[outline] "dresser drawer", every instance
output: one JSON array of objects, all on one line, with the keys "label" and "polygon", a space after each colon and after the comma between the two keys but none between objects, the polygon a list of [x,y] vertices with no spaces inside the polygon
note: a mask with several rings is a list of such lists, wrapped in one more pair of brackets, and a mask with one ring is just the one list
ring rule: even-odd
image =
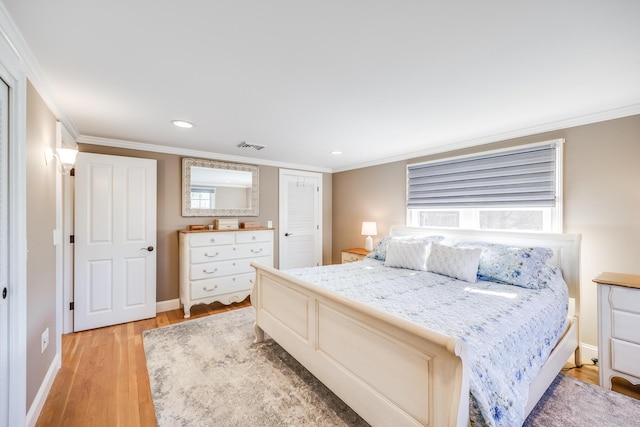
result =
[{"label": "dresser drawer", "polygon": [[255,277],[255,273],[250,273],[233,276],[228,276],[191,282],[191,299],[195,300],[238,291],[252,289]]},{"label": "dresser drawer", "polygon": [[273,233],[270,231],[248,231],[246,232],[238,233],[236,236],[236,243],[245,243],[266,242],[271,242]]},{"label": "dresser drawer", "polygon": [[240,258],[254,258],[259,257],[268,256],[272,254],[272,243],[268,242],[263,243],[245,244],[237,245],[234,247],[235,257]]},{"label": "dresser drawer", "polygon": [[637,377],[640,377],[640,345],[635,344],[615,339],[611,339],[611,361],[612,369],[624,373]]},{"label": "dresser drawer", "polygon": [[235,243],[235,233],[215,232],[210,232],[208,233],[193,233],[189,239],[191,247],[198,247],[216,245],[226,245]]},{"label": "dresser drawer", "polygon": [[632,313],[615,310],[612,310],[611,314],[612,318],[612,337],[633,342],[640,345],[640,328],[638,327],[640,324],[640,315]]},{"label": "dresser drawer", "polygon": [[612,309],[627,311],[633,313],[640,314],[640,292],[636,289],[620,287],[611,287],[609,297],[609,301]]},{"label": "dresser drawer", "polygon": [[195,264],[190,267],[190,280],[198,280],[243,273],[250,273],[254,271],[250,265],[251,259],[239,259],[237,260],[232,260],[209,263]]},{"label": "dresser drawer", "polygon": [[234,259],[237,258],[235,247],[235,245],[221,245],[219,246],[211,246],[192,248],[190,251],[191,263],[193,264],[210,262]]},{"label": "dresser drawer", "polygon": [[363,260],[365,257],[365,255],[355,254],[347,252],[342,252],[341,262],[344,263],[359,261]]}]

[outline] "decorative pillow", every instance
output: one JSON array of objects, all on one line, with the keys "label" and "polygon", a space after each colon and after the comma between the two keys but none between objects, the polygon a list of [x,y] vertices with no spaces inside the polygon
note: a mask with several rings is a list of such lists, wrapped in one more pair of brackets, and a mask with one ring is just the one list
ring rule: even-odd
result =
[{"label": "decorative pillow", "polygon": [[418,236],[414,235],[412,236],[385,236],[377,243],[372,252],[367,255],[367,258],[372,258],[378,260],[385,261],[387,255],[388,245],[391,240],[413,241],[417,241],[425,243],[439,242],[445,238],[437,235],[425,236]]},{"label": "decorative pillow", "polygon": [[477,275],[480,256],[482,252],[482,248],[470,248],[454,247],[443,245],[436,243],[432,243],[431,246],[430,254],[427,260],[427,270],[431,272],[441,274],[468,282],[475,283],[477,280]]},{"label": "decorative pillow", "polygon": [[396,267],[422,271],[426,270],[426,263],[429,252],[429,243],[418,241],[398,239],[392,239],[388,244],[384,265],[390,267]]},{"label": "decorative pillow", "polygon": [[535,247],[521,247],[481,242],[458,242],[455,247],[479,248],[483,249],[479,263],[478,276],[482,279],[504,283],[531,289],[539,289],[546,286],[546,281],[539,278],[547,262],[553,255],[553,251],[549,248]]}]

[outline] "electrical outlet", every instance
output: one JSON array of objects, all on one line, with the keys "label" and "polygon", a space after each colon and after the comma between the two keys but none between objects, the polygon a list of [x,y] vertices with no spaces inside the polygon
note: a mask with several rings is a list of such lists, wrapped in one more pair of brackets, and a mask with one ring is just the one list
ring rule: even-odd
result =
[{"label": "electrical outlet", "polygon": [[41,353],[45,353],[44,352],[48,346],[49,342],[49,328],[46,328],[41,337]]}]

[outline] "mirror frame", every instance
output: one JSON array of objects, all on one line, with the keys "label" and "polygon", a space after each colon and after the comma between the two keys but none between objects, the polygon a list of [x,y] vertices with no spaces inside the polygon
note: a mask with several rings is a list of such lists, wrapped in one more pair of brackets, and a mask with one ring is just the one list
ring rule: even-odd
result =
[{"label": "mirror frame", "polygon": [[[259,216],[259,167],[254,165],[250,165],[218,161],[214,160],[191,158],[182,158],[182,217],[203,217],[226,216]],[[199,167],[228,170],[251,172],[252,176],[251,207],[247,208],[207,209],[199,209],[191,208],[191,167]]]}]

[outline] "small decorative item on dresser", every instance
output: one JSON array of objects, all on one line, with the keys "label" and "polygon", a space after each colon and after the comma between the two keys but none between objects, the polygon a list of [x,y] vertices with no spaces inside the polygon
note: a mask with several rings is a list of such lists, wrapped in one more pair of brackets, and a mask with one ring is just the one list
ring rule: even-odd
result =
[{"label": "small decorative item on dresser", "polygon": [[225,219],[215,219],[214,221],[214,225],[216,229],[221,230],[229,230],[238,229],[238,219],[236,218],[229,218]]},{"label": "small decorative item on dresser", "polygon": [[203,225],[189,225],[189,230],[193,231],[200,230],[204,230],[205,228],[205,226]]},{"label": "small decorative item on dresser", "polygon": [[246,221],[240,223],[240,228],[244,229],[255,228],[260,228],[261,226],[260,222],[252,221]]},{"label": "small decorative item on dresser", "polygon": [[640,330],[638,326],[640,322],[640,276],[624,274],[603,272],[592,280],[598,284],[598,350],[599,382],[601,387],[612,389],[612,377],[621,377],[635,385],[640,384]]}]

